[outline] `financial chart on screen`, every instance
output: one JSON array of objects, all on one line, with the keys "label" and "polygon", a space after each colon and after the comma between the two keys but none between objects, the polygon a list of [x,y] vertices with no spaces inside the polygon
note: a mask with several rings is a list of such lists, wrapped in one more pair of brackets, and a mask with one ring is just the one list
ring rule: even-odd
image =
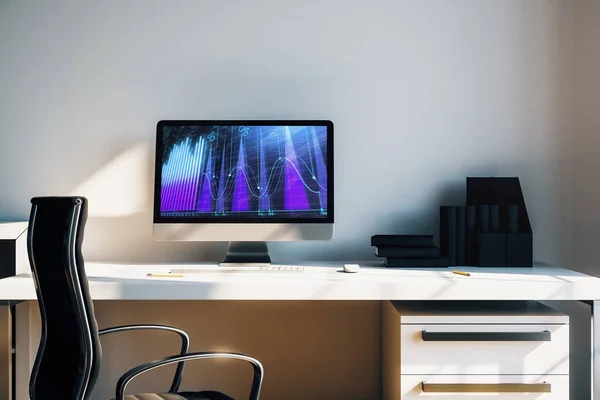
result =
[{"label": "financial chart on screen", "polygon": [[162,165],[160,179],[160,215],[165,217],[190,218],[208,218],[226,221],[230,219],[240,220],[299,219],[326,219],[328,214],[328,135],[326,126],[278,126],[242,125],[186,126],[165,126],[162,133],[161,154]]}]

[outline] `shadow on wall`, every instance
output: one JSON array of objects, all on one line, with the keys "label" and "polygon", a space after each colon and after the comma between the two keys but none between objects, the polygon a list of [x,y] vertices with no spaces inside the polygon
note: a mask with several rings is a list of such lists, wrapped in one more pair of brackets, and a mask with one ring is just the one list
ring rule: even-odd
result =
[{"label": "shadow on wall", "polygon": [[87,197],[90,205],[84,245],[84,251],[87,259],[94,260],[141,262],[157,262],[217,259],[226,249],[226,245],[221,243],[212,244],[160,242],[154,241],[152,235],[152,221],[154,156],[152,143],[148,141],[136,144],[123,151],[76,187],[69,191],[69,195],[79,195]]},{"label": "shadow on wall", "polygon": [[[87,196],[90,206],[83,253],[90,260],[155,263],[174,262],[221,261],[226,251],[227,243],[219,242],[166,242],[154,241],[152,233],[153,183],[154,175],[154,147],[151,141],[145,140],[119,151],[116,157],[107,160],[106,154],[96,160],[86,160],[87,169],[62,174],[31,196],[63,194]],[[416,181],[409,175],[386,176],[385,182],[380,182],[381,190],[371,191],[368,199],[355,199],[345,200],[353,190],[353,182],[343,182],[345,177],[336,180],[336,228],[335,240],[328,242],[274,242],[269,245],[271,256],[275,262],[350,260],[357,261],[377,260],[370,244],[370,236],[374,234],[437,234],[439,223],[439,205],[463,204],[465,200],[465,175],[496,176],[511,174],[522,176],[526,192],[527,181],[533,181],[535,176],[526,165],[513,166],[509,169],[489,165],[473,165],[468,168],[458,168],[447,176],[424,176]],[[415,196],[420,200],[407,203],[400,200],[389,203],[397,187],[405,187],[398,195]],[[372,207],[357,213],[361,201],[376,205],[379,211],[375,212]],[[79,180],[80,185],[67,187],[67,181]],[[82,176],[82,171],[88,174],[86,178]]]},{"label": "shadow on wall", "polygon": [[[70,190],[59,190],[66,185],[59,182],[54,186],[57,190],[49,194],[81,195],[89,198],[90,205],[84,244],[84,254],[88,260],[135,262],[153,262],[220,261],[226,252],[227,242],[162,242],[154,240],[152,234],[153,183],[154,175],[154,148],[151,141],[145,141],[125,148],[109,161],[97,160],[105,164],[94,172],[84,171],[89,174],[87,178],[70,175],[69,179],[80,179],[81,183]],[[373,215],[373,225],[378,228],[362,227],[359,232],[346,224],[351,223],[354,212],[351,205],[336,202],[336,237],[333,242],[270,243],[270,251],[274,260],[297,261],[336,260],[375,260],[373,250],[370,246],[370,235],[377,233],[435,233],[438,217],[437,206],[442,203],[460,202],[464,194],[461,184],[449,184],[428,196],[428,204],[421,204],[417,210],[399,210],[391,215]],[[35,192],[32,196],[45,195]],[[344,214],[351,216],[345,219]]]},{"label": "shadow on wall", "polygon": [[[125,150],[68,193],[85,196],[91,201],[84,245],[86,259],[93,260],[135,262],[152,262],[221,261],[226,251],[227,242],[162,242],[153,240],[152,228],[154,162],[153,145],[149,142],[142,142]],[[359,229],[345,225],[352,222],[354,212],[351,205],[336,203],[336,238],[331,242],[274,242],[269,245],[271,255],[275,261],[362,260],[375,260],[369,237],[376,233],[436,233],[439,219],[438,204],[464,202],[464,183],[453,183],[434,190],[427,198],[427,204],[420,204],[417,210],[398,210],[391,215],[372,215],[375,228],[366,226]],[[338,199],[342,197],[337,189]]]}]

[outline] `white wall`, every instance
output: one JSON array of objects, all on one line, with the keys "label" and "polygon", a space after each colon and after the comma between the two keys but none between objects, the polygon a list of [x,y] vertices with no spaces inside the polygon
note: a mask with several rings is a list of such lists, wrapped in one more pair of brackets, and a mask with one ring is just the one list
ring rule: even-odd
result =
[{"label": "white wall", "polygon": [[576,20],[575,39],[575,84],[574,88],[575,122],[575,150],[576,158],[574,179],[576,186],[575,238],[574,245],[577,268],[600,277],[598,254],[598,242],[600,238],[600,181],[599,177],[600,165],[600,73],[600,2],[592,0],[577,0],[575,11]]},{"label": "white wall", "polygon": [[[0,220],[22,220],[28,218],[29,198],[36,195],[77,194],[89,196],[91,209],[84,249],[88,259],[152,261],[220,259],[226,245],[156,243],[151,238],[152,149],[156,120],[171,118],[328,118],[336,123],[336,239],[329,243],[294,243],[271,245],[274,259],[371,259],[370,235],[377,233],[435,233],[439,204],[464,202],[464,178],[468,175],[521,177],[534,229],[536,259],[556,264],[572,261],[574,145],[584,148],[594,143],[573,140],[574,14],[569,0],[452,0],[325,0],[285,1],[117,0],[93,1],[0,0]],[[216,335],[208,340],[202,326],[220,314],[197,305],[188,308],[198,320],[191,322],[184,317],[170,322],[190,328],[204,349],[219,343]],[[370,350],[378,345],[369,309],[358,315],[348,313],[330,329],[334,335],[342,329],[368,329]],[[97,307],[100,325],[132,320],[134,311],[109,303]],[[366,399],[379,391],[377,377],[354,371],[350,378]],[[98,386],[97,399],[110,393],[113,382],[103,377]],[[273,333],[256,325],[247,334],[254,338]],[[356,361],[377,369],[368,350]],[[107,344],[105,357],[119,357],[119,350]],[[281,318],[279,310],[272,310],[262,319]],[[296,333],[302,321],[285,327]],[[274,354],[260,353],[259,358],[273,359]],[[244,340],[232,344],[244,350]],[[170,315],[166,308],[156,317]]]},{"label": "white wall", "polygon": [[271,246],[274,259],[371,259],[370,235],[377,233],[435,233],[440,203],[463,203],[465,175],[521,176],[536,235],[536,259],[559,263],[568,257],[570,226],[564,222],[571,206],[568,178],[571,128],[569,89],[572,70],[568,53],[572,26],[569,2],[543,0],[375,1],[202,1],[110,0],[98,2],[27,0],[0,0],[0,113],[2,144],[0,151],[0,219],[27,219],[31,196],[75,193],[89,196],[92,208],[84,248],[89,259],[187,260],[220,259],[225,245],[154,243],[151,236],[152,147],[156,120],[167,118],[329,118],[336,123],[336,239],[330,243],[310,244],[288,243]]},{"label": "white wall", "polygon": [[[600,169],[600,76],[598,72],[600,68],[600,2],[593,0],[577,0],[574,4],[574,79],[573,94],[574,116],[574,156],[573,171],[575,195],[573,221],[574,230],[573,235],[574,266],[577,270],[600,277],[597,248],[600,237],[600,213],[598,209],[600,202],[600,181],[597,176]],[[570,338],[577,343],[585,343],[590,335],[582,329]],[[576,359],[584,364],[589,351],[582,346],[576,347],[578,355]],[[579,387],[583,388],[590,387],[583,374]],[[581,319],[581,315],[574,315],[573,323]],[[579,321],[579,326],[586,327],[585,323]],[[580,314],[587,315],[583,309]]]}]

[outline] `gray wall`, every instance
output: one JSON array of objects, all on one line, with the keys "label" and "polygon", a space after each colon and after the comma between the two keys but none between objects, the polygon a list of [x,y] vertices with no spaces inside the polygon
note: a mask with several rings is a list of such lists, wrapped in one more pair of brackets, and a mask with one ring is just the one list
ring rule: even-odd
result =
[{"label": "gray wall", "polygon": [[[573,180],[574,184],[573,243],[574,256],[572,262],[576,269],[595,276],[600,276],[597,251],[600,234],[600,182],[598,178],[600,169],[600,73],[600,2],[593,0],[576,0],[574,10],[574,82],[573,87],[574,145]],[[571,323],[574,329],[571,338],[575,351],[572,355],[571,370],[587,365],[590,355],[589,348],[580,345],[589,341],[589,325],[585,319],[589,314],[585,307],[569,305],[564,308],[571,312]],[[589,383],[584,373],[577,377],[577,385],[573,390],[576,399],[586,398]]]},{"label": "gray wall", "polygon": [[600,277],[600,271],[597,252],[600,235],[600,182],[599,178],[600,166],[600,73],[600,2],[592,0],[578,0],[576,9],[575,42],[575,93],[574,97],[575,123],[575,149],[576,159],[575,166],[576,204],[574,217],[575,235],[575,262],[580,270]]},{"label": "gray wall", "polygon": [[376,233],[435,233],[439,204],[464,201],[464,176],[520,176],[536,234],[536,259],[557,263],[570,259],[571,162],[572,12],[568,1],[429,1],[331,1],[202,1],[110,0],[98,2],[27,0],[20,1],[0,0],[0,113],[2,144],[0,151],[0,220],[27,219],[30,196],[56,194],[78,194],[90,196],[91,210],[85,245],[87,259],[120,260],[182,260],[219,259],[225,245],[154,243],[151,234],[152,147],[156,120],[168,118],[329,118],[336,123],[336,239],[329,243],[284,243],[271,246],[274,259],[372,259],[369,237]]}]

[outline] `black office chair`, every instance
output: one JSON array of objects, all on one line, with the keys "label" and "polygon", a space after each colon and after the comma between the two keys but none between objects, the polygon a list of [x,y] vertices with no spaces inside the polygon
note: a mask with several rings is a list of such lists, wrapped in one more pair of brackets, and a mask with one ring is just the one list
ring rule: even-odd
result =
[{"label": "black office chair", "polygon": [[[252,365],[254,374],[249,400],[258,400],[263,378],[263,367],[259,361],[243,354],[202,352],[188,353],[189,339],[186,333],[174,327],[159,325],[130,325],[98,330],[92,300],[90,296],[81,248],[87,215],[87,200],[82,197],[33,197],[28,230],[28,252],[42,320],[42,333],[39,347],[31,375],[29,387],[31,400],[89,400],[99,373],[102,355],[99,335],[141,329],[156,329],[170,331],[178,334],[182,340],[181,354],[168,357],[138,366],[128,371],[119,379],[116,390],[116,400],[233,400],[228,395],[214,391],[190,392],[178,392],[184,368],[184,362],[197,359],[226,358],[246,361]],[[130,381],[144,372],[166,365],[178,363],[171,387],[167,393],[155,394],[125,395],[125,391]]]}]

